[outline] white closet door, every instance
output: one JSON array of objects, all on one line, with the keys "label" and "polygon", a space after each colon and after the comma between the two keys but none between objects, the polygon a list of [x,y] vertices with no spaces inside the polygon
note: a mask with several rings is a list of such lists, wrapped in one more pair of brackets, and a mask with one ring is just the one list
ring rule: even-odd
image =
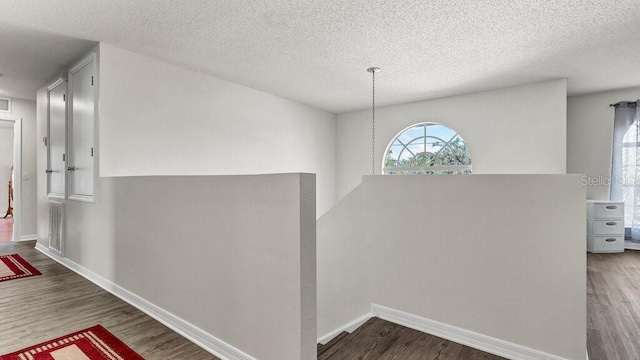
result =
[{"label": "white closet door", "polygon": [[62,79],[60,79],[48,88],[48,102],[49,106],[48,113],[48,118],[49,122],[48,127],[49,131],[48,140],[48,171],[49,175],[48,182],[48,197],[65,199],[66,195],[66,163],[65,159],[66,147],[66,101],[67,83]]},{"label": "white closet door", "polygon": [[70,102],[71,124],[69,148],[69,181],[70,199],[92,201],[94,185],[94,129],[95,107],[95,88],[94,84],[95,68],[95,56],[91,54],[69,71],[70,92]]}]

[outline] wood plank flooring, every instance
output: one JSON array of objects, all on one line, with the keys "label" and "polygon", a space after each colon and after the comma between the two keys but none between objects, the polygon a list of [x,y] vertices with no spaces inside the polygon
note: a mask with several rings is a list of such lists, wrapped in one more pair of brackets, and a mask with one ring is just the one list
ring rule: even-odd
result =
[{"label": "wood plank flooring", "polygon": [[4,218],[0,217],[0,243],[9,242],[11,241],[13,232],[13,219],[9,217],[8,218]]},{"label": "wood plank flooring", "polygon": [[627,250],[623,253],[615,254],[587,254],[587,344],[590,360],[640,360],[640,251]]},{"label": "wood plank flooring", "polygon": [[217,358],[145,314],[45,256],[33,248],[35,242],[0,244],[0,255],[18,253],[40,271],[42,275],[22,279],[0,282],[0,354],[7,353],[85,328],[97,324],[101,324],[147,360],[189,359],[204,360]]},{"label": "wood plank flooring", "polygon": [[435,360],[477,360],[482,359],[491,360],[504,359],[501,357],[490,354],[411,329],[376,318],[372,318],[352,333],[347,335],[342,333],[337,340],[318,346],[318,360],[422,360],[426,359]]},{"label": "wood plank flooring", "polygon": [[[0,354],[9,352],[100,323],[147,359],[218,359],[153,319],[33,249],[34,242],[21,243],[0,243],[0,255],[18,253],[41,271],[44,275],[0,283]],[[640,360],[640,251],[627,251],[621,254],[589,254],[587,260],[587,346],[591,360]],[[362,359],[404,359],[502,359],[489,354],[374,318],[352,333],[319,348],[318,360]]]}]

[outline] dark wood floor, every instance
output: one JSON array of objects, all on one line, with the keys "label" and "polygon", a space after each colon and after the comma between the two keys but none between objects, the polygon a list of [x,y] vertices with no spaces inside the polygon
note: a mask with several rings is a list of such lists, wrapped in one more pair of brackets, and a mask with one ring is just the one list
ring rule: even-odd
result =
[{"label": "dark wood floor", "polygon": [[486,359],[495,360],[503,358],[417,331],[373,317],[351,334],[343,333],[325,345],[318,345],[318,360],[350,360],[354,359],[363,360],[421,360],[425,359],[436,360],[467,360]]},{"label": "dark wood floor", "polygon": [[640,251],[627,250],[623,253],[617,254],[589,254],[587,260],[587,344],[590,360],[640,360]]},{"label": "dark wood floor", "polygon": [[[147,359],[217,359],[215,357],[153,319],[33,249],[33,243],[0,243],[0,255],[18,253],[42,272],[42,276],[0,282],[0,354],[9,352],[100,323]],[[587,346],[591,360],[640,360],[640,251],[627,251],[621,254],[588,254],[587,315]],[[355,331],[319,348],[318,360],[365,359],[501,359],[496,356],[473,349],[374,318]]]},{"label": "dark wood floor", "polygon": [[[192,359],[203,360],[216,358],[145,314],[105,291],[78,275],[33,249],[35,242],[0,244],[0,255],[18,253],[43,273],[43,275],[0,283],[0,354],[10,352],[97,324],[101,324],[148,360],[157,359]],[[352,359],[436,359],[440,360],[455,359],[502,359],[495,356],[410,329],[374,318],[352,333],[339,338],[324,346],[319,346],[319,359],[327,360]]]},{"label": "dark wood floor", "polygon": [[27,243],[0,243],[0,255],[18,253],[40,271],[43,275],[8,281],[0,282],[0,354],[8,353],[97,324],[101,324],[147,360],[188,359],[218,359],[152,318],[33,249],[34,242]]}]

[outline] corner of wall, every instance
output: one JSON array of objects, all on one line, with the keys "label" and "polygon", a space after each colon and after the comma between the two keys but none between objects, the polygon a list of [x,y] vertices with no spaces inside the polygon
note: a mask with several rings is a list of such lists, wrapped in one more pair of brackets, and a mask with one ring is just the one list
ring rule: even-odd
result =
[{"label": "corner of wall", "polygon": [[567,97],[567,172],[584,174],[596,182],[587,186],[587,199],[609,200],[609,187],[608,182],[602,180],[610,178],[611,169],[612,144],[614,111],[609,105],[619,101],[640,99],[640,87],[629,88]]},{"label": "corner of wall", "polygon": [[316,174],[299,174],[300,188],[300,267],[301,325],[301,359],[308,360],[316,360],[317,318],[317,278],[316,269],[317,265],[316,258]]}]

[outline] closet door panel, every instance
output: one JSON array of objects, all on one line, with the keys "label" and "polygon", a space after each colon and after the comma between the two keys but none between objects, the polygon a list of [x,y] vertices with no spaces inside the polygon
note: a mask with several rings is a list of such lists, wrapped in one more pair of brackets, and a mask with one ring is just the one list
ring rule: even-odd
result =
[{"label": "closet door panel", "polygon": [[61,79],[49,88],[49,124],[48,147],[49,179],[48,195],[51,197],[64,199],[66,196],[66,136],[67,131],[66,124],[66,117],[67,113],[66,106],[66,101],[67,83]]},{"label": "closet door panel", "polygon": [[89,201],[93,195],[94,179],[94,134],[95,100],[94,82],[95,70],[93,56],[90,61],[86,61],[70,71],[71,93],[71,109],[70,154],[70,197],[78,197]]}]

